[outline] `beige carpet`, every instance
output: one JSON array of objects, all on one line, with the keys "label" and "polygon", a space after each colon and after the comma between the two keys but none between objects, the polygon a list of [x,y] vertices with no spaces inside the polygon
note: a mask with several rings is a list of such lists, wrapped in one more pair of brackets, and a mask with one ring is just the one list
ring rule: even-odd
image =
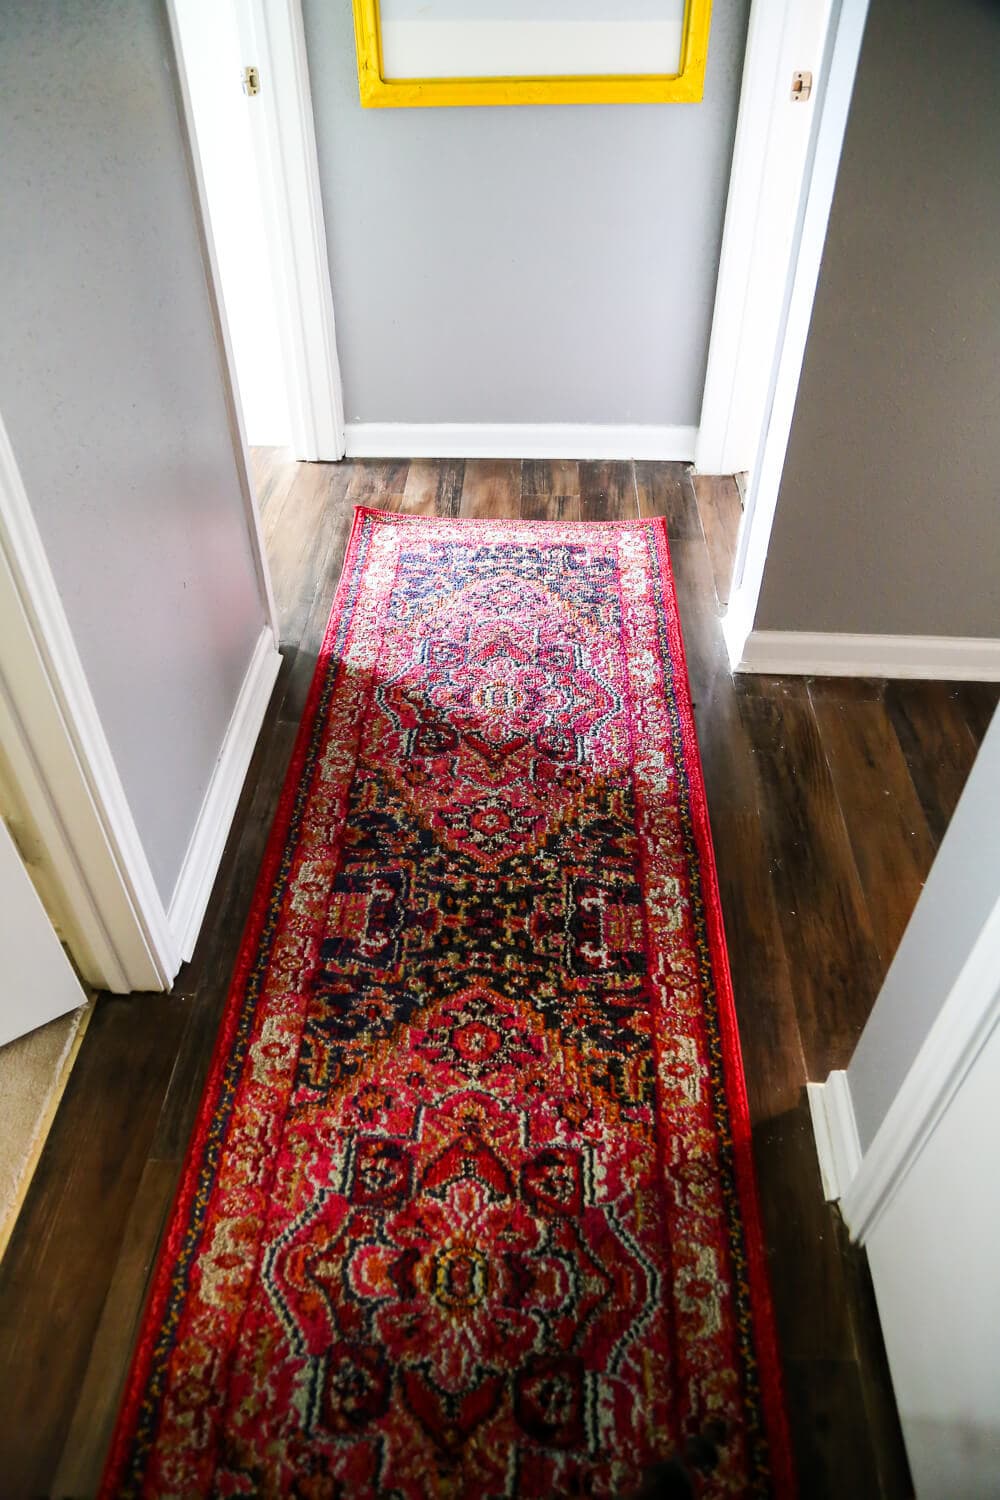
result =
[{"label": "beige carpet", "polygon": [[0,1048],[0,1253],[2,1257],[53,1119],[93,1009],[94,1000],[75,1011],[58,1018]]}]

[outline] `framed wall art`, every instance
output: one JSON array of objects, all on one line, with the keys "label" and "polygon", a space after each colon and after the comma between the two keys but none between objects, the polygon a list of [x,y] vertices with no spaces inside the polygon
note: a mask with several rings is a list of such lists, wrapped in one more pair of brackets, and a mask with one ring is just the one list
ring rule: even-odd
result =
[{"label": "framed wall art", "polygon": [[712,0],[353,0],[360,94],[364,107],[563,103],[696,102],[702,97]]}]

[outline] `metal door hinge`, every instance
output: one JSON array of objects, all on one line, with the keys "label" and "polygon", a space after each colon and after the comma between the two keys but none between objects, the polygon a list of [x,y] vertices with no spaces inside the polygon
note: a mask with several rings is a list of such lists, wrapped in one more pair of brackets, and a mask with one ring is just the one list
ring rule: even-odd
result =
[{"label": "metal door hinge", "polygon": [[260,77],[257,66],[250,65],[243,68],[242,83],[244,93],[249,97],[257,96],[260,92]]},{"label": "metal door hinge", "polygon": [[811,71],[795,71],[792,76],[791,97],[792,102],[803,102],[809,98],[812,92],[813,76]]}]

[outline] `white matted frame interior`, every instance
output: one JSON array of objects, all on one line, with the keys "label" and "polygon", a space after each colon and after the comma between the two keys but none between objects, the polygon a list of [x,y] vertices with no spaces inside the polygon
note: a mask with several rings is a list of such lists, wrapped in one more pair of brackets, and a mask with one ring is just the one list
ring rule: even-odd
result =
[{"label": "white matted frame interior", "polygon": [[523,104],[672,103],[697,102],[703,94],[712,0],[482,0],[473,8],[459,0],[353,0],[360,100],[364,107],[504,106]]},{"label": "white matted frame interior", "polygon": [[675,74],[681,70],[685,0],[619,0],[610,15],[607,0],[497,0],[474,9],[463,0],[379,0],[382,74],[386,80],[448,78]]}]

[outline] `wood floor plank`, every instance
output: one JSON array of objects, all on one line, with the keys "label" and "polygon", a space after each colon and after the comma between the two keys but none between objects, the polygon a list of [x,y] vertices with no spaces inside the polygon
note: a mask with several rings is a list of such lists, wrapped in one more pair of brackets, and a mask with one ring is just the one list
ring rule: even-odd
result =
[{"label": "wood floor plank", "polygon": [[634,472],[630,461],[586,461],[579,464],[581,515],[584,521],[636,519],[637,507]]},{"label": "wood floor plank", "polygon": [[[271,701],[280,705],[281,716],[287,718],[297,702],[300,713],[320,641],[316,642],[309,661],[310,643],[315,634],[315,616],[325,597],[331,605],[354,515],[354,502],[348,496],[353,470],[345,464],[298,464],[296,481],[290,486],[282,519],[268,547],[277,610],[283,662]],[[312,632],[310,642],[302,643],[307,628]]]},{"label": "wood floor plank", "polygon": [[[711,568],[704,542],[700,537],[696,540],[675,540],[670,547],[670,563],[678,604],[682,635],[692,697],[697,710],[713,698],[716,690],[731,691],[728,679],[728,660],[721,634],[720,618],[714,598]],[[710,605],[706,607],[706,588]]]},{"label": "wood floor plank", "polygon": [[[718,817],[725,812],[748,813],[760,819],[762,815],[763,799],[757,771],[756,749],[741,717],[737,697],[716,682],[707,694],[695,702],[695,717],[708,796],[710,815],[714,829]],[[744,862],[740,859],[737,868],[742,870]]]},{"label": "wood floor plank", "polygon": [[579,463],[574,460],[524,460],[522,464],[521,485],[522,496],[549,497],[566,497],[579,496],[580,486]]},{"label": "wood floor plank", "polygon": [[149,995],[100,998],[0,1270],[0,1471],[5,1494],[21,1496],[47,1495],[64,1443],[130,1213],[138,1188],[189,1002],[174,997]]},{"label": "wood floor plank", "polygon": [[304,710],[320,649],[324,639],[338,582],[342,571],[344,555],[350,530],[351,518],[345,513],[330,538],[330,546],[321,568],[312,601],[297,644],[285,648],[289,658],[289,668],[279,711],[281,720],[297,724]]},{"label": "wood floor plank", "polygon": [[771,861],[771,872],[788,957],[793,975],[800,1032],[810,1080],[824,1080],[829,1070],[847,1065],[877,993],[882,969],[850,842],[810,699],[798,683],[786,684],[781,678],[742,683],[738,708],[755,749],[762,794],[762,814]]},{"label": "wood floor plank", "polygon": [[724,810],[712,815],[712,825],[729,959],[752,1124],[786,1114],[798,1104],[806,1074],[792,984],[774,894],[769,878],[769,861],[757,812]]},{"label": "wood floor plank", "polygon": [[72,1419],[52,1486],[53,1495],[81,1500],[97,1492],[107,1449],[112,1437],[120,1397],[163,1226],[174,1195],[178,1171],[177,1163],[147,1160],[137,1188],[73,1412]]},{"label": "wood floor plank", "polygon": [[[297,731],[297,723],[276,719],[271,725],[255,759],[252,778],[244,788],[202,930],[191,962],[183,967],[174,985],[174,992],[199,1000],[199,1006],[209,1003],[219,1015],[235,961]],[[174,1125],[177,1146],[181,1146],[198,1100],[197,1082],[187,1078],[182,1065],[179,1077],[186,1099]],[[161,1119],[157,1126],[157,1154],[170,1157],[172,1153],[161,1145],[165,1127]],[[167,1099],[171,1101],[179,1082],[172,1074]],[[184,1033],[177,1042],[180,1050],[187,1044]],[[210,1021],[206,1040],[212,1035]]]},{"label": "wood floor plank", "polygon": [[900,1500],[912,1494],[890,1382],[862,1250],[850,1244],[836,1208],[823,1202],[808,1107],[803,1097],[795,1109],[754,1128],[754,1150],[798,1476],[802,1495],[891,1497]]},{"label": "wood floor plank", "polygon": [[581,512],[581,500],[579,494],[551,494],[528,493],[521,496],[519,512],[521,519],[533,521],[556,521],[575,522],[583,519]]},{"label": "wood floor plank", "polygon": [[752,1119],[756,1122],[782,1113],[797,1105],[806,1073],[789,970],[771,881],[769,855],[761,827],[761,799],[754,748],[740,716],[714,596],[714,582],[706,545],[699,527],[696,538],[671,542],[671,562],[680,615],[710,816]]},{"label": "wood floor plank", "polygon": [[[809,1500],[876,1500],[886,1492],[881,1487],[858,1366],[853,1360],[819,1359],[807,1361],[791,1361],[785,1368],[786,1389],[794,1440],[797,1477],[801,1495]],[[910,1495],[910,1489],[894,1492],[901,1497]]]},{"label": "wood floor plank", "polygon": [[855,677],[804,677],[798,679],[813,702],[828,701],[842,705],[849,713],[855,704],[885,703],[886,679]]},{"label": "wood floor plank", "polygon": [[671,543],[671,563],[677,596],[700,750],[712,821],[723,810],[759,812],[760,800],[752,743],[740,718],[716,601],[711,566],[703,538],[691,541],[677,540]]},{"label": "wood floor plank", "polygon": [[409,460],[401,459],[354,459],[344,461],[342,466],[348,474],[346,489],[347,498],[354,504],[375,504],[377,508],[390,509],[395,508],[392,499],[403,494],[408,476]]},{"label": "wood floor plank", "polygon": [[814,712],[849,835],[855,863],[868,908],[883,970],[887,969],[918,898],[934,856],[935,845],[885,704],[876,698],[860,702],[845,685],[830,681],[812,695]]},{"label": "wood floor plank", "polygon": [[703,537],[702,525],[689,468],[687,464],[649,461],[636,461],[634,465],[638,512],[644,518],[661,516],[666,518],[669,537],[673,540],[700,541]]},{"label": "wood floor plank", "polygon": [[[209,978],[217,983],[204,985],[201,992],[189,1007],[168,1083],[149,1148],[148,1160],[178,1167],[184,1155],[203,1092],[228,990],[227,978],[219,972],[226,968],[231,976],[239,946],[238,939],[234,939],[227,954],[213,954]],[[249,895],[245,902],[231,901],[226,904],[237,926],[249,907]]]},{"label": "wood floor plank", "polygon": [[355,502],[348,497],[353,476],[340,464],[301,464],[285,499],[280,518],[268,543],[268,553],[282,645],[297,644],[315,592],[317,574],[330,550],[332,534],[350,513]]},{"label": "wood floor plank", "polygon": [[695,474],[692,478],[702,524],[713,567],[716,595],[721,605],[728,604],[735,562],[737,540],[741,510],[739,490],[733,476],[712,476]]},{"label": "wood floor plank", "polygon": [[517,517],[521,491],[521,460],[478,459],[466,461],[460,508],[460,514],[465,518],[497,519]]},{"label": "wood floor plank", "polygon": [[270,537],[278,515],[282,509],[288,490],[297,477],[300,465],[296,463],[289,448],[285,447],[254,448],[250,452],[251,472],[265,540]]},{"label": "wood floor plank", "polygon": [[258,503],[263,504],[264,498],[261,492],[267,483],[268,478],[275,466],[277,455],[284,450],[276,446],[256,446],[248,450],[249,467],[251,476],[258,491]]},{"label": "wood floor plank", "polygon": [[885,701],[932,835],[937,844],[943,837],[976,755],[978,744],[966,720],[956,685],[940,682],[895,681],[887,684]]},{"label": "wood floor plank", "polygon": [[846,1226],[838,1214],[834,1217],[833,1231],[838,1241],[845,1274],[845,1295],[864,1404],[866,1423],[871,1437],[875,1471],[880,1495],[912,1497],[913,1489],[867,1257],[862,1247],[851,1243]]},{"label": "wood floor plank", "polygon": [[966,682],[957,685],[957,698],[968,726],[977,744],[981,742],[997,710],[997,706],[1000,701],[1000,683],[981,683]]},{"label": "wood floor plank", "polygon": [[823,1201],[814,1139],[808,1109],[803,1095],[794,1108],[757,1125],[752,1135],[766,1241],[772,1269],[772,1292],[781,1348],[785,1361],[840,1358],[848,1361],[854,1357],[854,1337],[846,1303],[846,1273],[839,1242],[833,1228],[837,1210]]},{"label": "wood floor plank", "polygon": [[408,513],[456,517],[459,512],[465,472],[465,460],[435,460],[424,459],[411,461],[399,508]]}]

